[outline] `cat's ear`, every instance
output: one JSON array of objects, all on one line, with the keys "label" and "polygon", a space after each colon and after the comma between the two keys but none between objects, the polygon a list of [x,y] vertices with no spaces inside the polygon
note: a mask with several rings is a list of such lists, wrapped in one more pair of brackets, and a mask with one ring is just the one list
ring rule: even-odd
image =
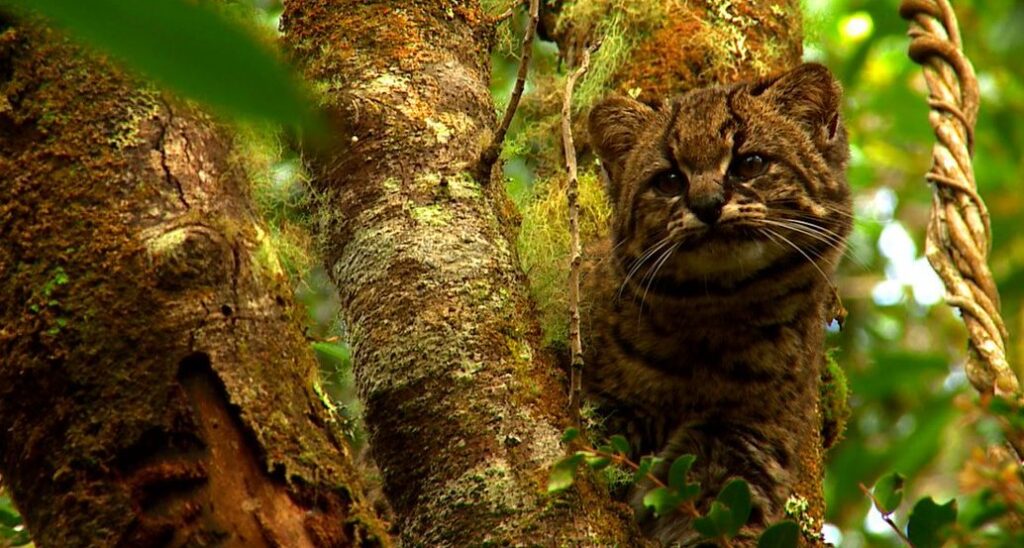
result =
[{"label": "cat's ear", "polygon": [[619,95],[613,95],[603,100],[591,110],[588,120],[589,141],[611,177],[616,178],[628,154],[635,146],[642,130],[653,119],[654,109],[631,98]]},{"label": "cat's ear", "polygon": [[825,66],[815,63],[805,63],[789,71],[755,85],[750,92],[754,95],[762,95],[784,116],[795,119],[807,128],[819,145],[826,145],[837,137],[841,130],[840,109],[842,94],[841,85]]}]

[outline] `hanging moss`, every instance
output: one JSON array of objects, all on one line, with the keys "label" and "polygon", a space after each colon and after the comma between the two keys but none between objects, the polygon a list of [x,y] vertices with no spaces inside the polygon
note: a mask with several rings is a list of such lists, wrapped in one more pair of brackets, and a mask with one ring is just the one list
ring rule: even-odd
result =
[{"label": "hanging moss", "polygon": [[[564,177],[538,182],[533,194],[521,207],[523,218],[518,244],[519,255],[530,282],[531,293],[539,308],[545,343],[559,346],[564,345],[568,334],[568,308],[566,287],[570,258],[570,236],[568,230],[568,210]],[[610,207],[604,193],[602,183],[593,171],[582,172],[579,178],[580,228],[581,242],[593,242],[602,238],[607,232]]]}]

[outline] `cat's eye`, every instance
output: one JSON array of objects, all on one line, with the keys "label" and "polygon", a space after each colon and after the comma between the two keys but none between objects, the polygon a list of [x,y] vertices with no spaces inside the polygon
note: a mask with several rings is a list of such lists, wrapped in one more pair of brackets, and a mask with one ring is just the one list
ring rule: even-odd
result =
[{"label": "cat's eye", "polygon": [[728,173],[732,178],[745,180],[758,176],[764,173],[768,166],[768,161],[763,157],[757,154],[749,154],[736,157],[731,163],[728,169]]},{"label": "cat's eye", "polygon": [[666,171],[660,173],[653,178],[652,185],[657,192],[665,196],[676,196],[683,193],[686,182],[685,176],[675,169]]}]

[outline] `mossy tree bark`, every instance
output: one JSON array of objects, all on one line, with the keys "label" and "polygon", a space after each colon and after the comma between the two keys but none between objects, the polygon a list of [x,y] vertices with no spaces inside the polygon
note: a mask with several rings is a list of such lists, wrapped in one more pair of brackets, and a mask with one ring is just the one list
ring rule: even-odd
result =
[{"label": "mossy tree bark", "polygon": [[[616,16],[617,2],[594,0],[572,4],[557,1],[542,18],[544,34],[557,41],[563,52],[607,37],[601,33],[614,32],[617,50],[611,60],[601,58],[602,52],[596,53],[593,63],[607,63],[603,86],[623,94],[639,92],[640,100],[664,98],[700,87],[755,79],[794,67],[801,61],[803,36],[800,3],[795,0],[701,0],[683,2],[650,1],[652,11],[661,11],[657,20]],[[807,533],[817,535],[823,523],[824,503],[822,488],[824,448],[821,436],[822,413],[817,389],[807,392],[808,401],[794,401],[784,412],[792,413],[805,426],[793,434],[798,438],[799,456],[792,464],[798,480],[793,494],[808,501],[808,509],[796,517]],[[641,1],[632,8],[642,11]],[[812,381],[820,386],[820,378]]]},{"label": "mossy tree bark", "polygon": [[287,44],[337,122],[337,143],[308,155],[320,198],[319,238],[328,268],[339,288],[354,350],[355,375],[365,407],[372,453],[381,471],[385,491],[395,511],[402,538],[411,545],[438,546],[513,545],[640,546],[631,514],[585,481],[561,498],[544,495],[549,466],[565,452],[558,439],[568,423],[566,383],[550,356],[538,346],[538,329],[511,241],[516,222],[497,172],[489,183],[474,180],[472,174],[495,129],[495,111],[488,88],[492,25],[476,2],[418,1],[289,0],[282,22]]},{"label": "mossy tree bark", "polygon": [[210,119],[137,84],[46,31],[1,20],[0,31],[0,471],[39,546],[148,546],[165,545],[323,546],[387,544],[377,521],[363,505],[357,478],[329,414],[310,388],[317,368],[302,334],[289,286],[250,207],[244,171],[231,158],[231,143]]}]

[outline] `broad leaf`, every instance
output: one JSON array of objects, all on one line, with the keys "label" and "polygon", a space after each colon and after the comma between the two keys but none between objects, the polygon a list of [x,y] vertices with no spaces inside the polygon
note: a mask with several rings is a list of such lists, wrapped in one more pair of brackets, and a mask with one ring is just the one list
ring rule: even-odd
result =
[{"label": "broad leaf", "polygon": [[548,493],[557,493],[565,490],[573,485],[578,467],[583,460],[585,455],[582,453],[575,453],[556,462],[552,467],[547,488]]},{"label": "broad leaf", "polygon": [[906,534],[915,548],[938,548],[942,546],[944,537],[943,532],[956,521],[957,511],[956,499],[952,499],[945,504],[939,505],[929,496],[918,501],[915,505],[910,516]]},{"label": "broad leaf", "polygon": [[633,482],[635,483],[643,480],[652,469],[655,463],[655,457],[651,456],[643,456],[639,463],[638,468],[633,477]]},{"label": "broad leaf", "polygon": [[315,352],[326,358],[337,362],[343,366],[347,366],[351,357],[351,350],[347,345],[334,343],[322,342],[316,342],[311,345]]},{"label": "broad leaf", "polygon": [[607,457],[599,456],[589,455],[585,457],[585,461],[588,466],[595,470],[600,470],[605,468],[611,464],[611,459]]},{"label": "broad leaf", "polygon": [[686,484],[686,477],[689,471],[696,459],[695,455],[687,454],[678,457],[673,461],[669,471],[668,480],[669,486],[677,490],[682,491]]},{"label": "broad leaf", "polygon": [[879,479],[873,489],[873,493],[878,511],[887,515],[895,511],[899,506],[902,500],[905,477],[898,473],[894,472],[886,475]]},{"label": "broad leaf", "polygon": [[630,445],[628,441],[624,436],[620,435],[614,435],[610,437],[610,442],[616,453],[629,454],[630,452]]},{"label": "broad leaf", "polygon": [[274,54],[252,34],[201,3],[171,0],[0,0],[0,4],[16,6],[37,12],[74,36],[113,55],[133,68],[179,92],[218,108],[229,114],[267,120],[290,126],[303,125],[312,130],[315,124],[308,108],[308,100],[290,71]]},{"label": "broad leaf", "polygon": [[658,487],[647,492],[643,499],[644,506],[653,510],[657,516],[662,516],[674,511],[682,501],[677,494],[664,487]]},{"label": "broad leaf", "polygon": [[580,435],[580,430],[575,427],[568,427],[564,432],[561,439],[561,443],[569,443],[576,439]]},{"label": "broad leaf", "polygon": [[702,536],[709,539],[730,536],[729,531],[734,520],[730,509],[717,500],[712,502],[710,509],[706,515],[694,520],[694,527]]},{"label": "broad leaf", "polygon": [[799,528],[795,522],[786,520],[775,524],[765,530],[761,535],[758,541],[758,548],[797,548],[799,539]]},{"label": "broad leaf", "polygon": [[724,486],[716,499],[719,502],[728,507],[730,511],[731,521],[727,524],[726,533],[729,537],[735,536],[743,526],[747,523],[752,509],[749,485],[743,479],[734,479]]}]

